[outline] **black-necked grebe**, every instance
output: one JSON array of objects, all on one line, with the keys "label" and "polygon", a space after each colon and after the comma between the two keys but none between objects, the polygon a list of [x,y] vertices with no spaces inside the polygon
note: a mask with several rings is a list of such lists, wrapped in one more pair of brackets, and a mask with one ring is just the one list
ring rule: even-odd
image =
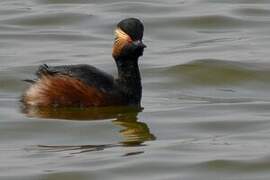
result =
[{"label": "black-necked grebe", "polygon": [[79,107],[102,106],[127,105],[140,107],[142,91],[141,78],[138,63],[139,57],[143,55],[144,48],[146,47],[142,42],[144,27],[140,20],[133,18],[128,18],[119,22],[115,31],[115,40],[112,54],[118,69],[118,78],[116,79],[112,76],[90,65],[69,65],[50,67],[46,65],[40,66],[37,72],[38,79],[33,81],[31,85],[22,96],[22,101],[26,106],[47,107]]}]

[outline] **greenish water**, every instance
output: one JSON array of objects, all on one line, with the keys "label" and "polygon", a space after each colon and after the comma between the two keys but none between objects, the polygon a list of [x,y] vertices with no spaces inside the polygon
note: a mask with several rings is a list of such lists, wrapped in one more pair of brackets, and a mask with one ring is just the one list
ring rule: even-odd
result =
[{"label": "greenish water", "polygon": [[[1,0],[0,5],[0,158],[0,179],[34,180],[38,179],[77,180],[108,179],[187,180],[242,180],[268,180],[270,176],[270,54],[270,0],[172,0],[166,1],[141,0],[137,1],[51,0]],[[22,79],[34,78],[34,73],[38,66],[45,63],[51,65],[74,64],[90,64],[116,75],[115,65],[111,57],[111,48],[113,40],[113,30],[117,22],[125,17],[137,17],[144,21],[145,27],[144,41],[148,45],[140,64],[143,81],[143,110],[139,111],[124,107],[119,107],[80,109],[69,108],[65,109],[24,109],[19,102],[20,97],[27,85]]]}]

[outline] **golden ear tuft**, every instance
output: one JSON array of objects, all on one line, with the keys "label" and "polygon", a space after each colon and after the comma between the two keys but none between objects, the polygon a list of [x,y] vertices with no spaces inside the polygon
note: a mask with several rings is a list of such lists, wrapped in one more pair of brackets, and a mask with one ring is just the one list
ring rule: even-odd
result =
[{"label": "golden ear tuft", "polygon": [[113,47],[113,51],[112,53],[113,57],[117,57],[121,52],[124,46],[127,44],[132,42],[132,40],[128,34],[127,34],[119,28],[118,27],[115,31],[115,41]]}]

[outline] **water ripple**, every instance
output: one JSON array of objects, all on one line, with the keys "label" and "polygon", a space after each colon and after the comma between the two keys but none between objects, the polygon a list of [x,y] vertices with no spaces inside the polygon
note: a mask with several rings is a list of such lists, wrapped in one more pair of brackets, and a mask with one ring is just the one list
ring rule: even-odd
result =
[{"label": "water ripple", "polygon": [[10,40],[19,40],[17,39],[24,40],[29,40],[31,37],[31,41],[38,41],[42,40],[51,41],[60,41],[58,40],[65,41],[86,41],[97,40],[100,38],[89,35],[86,35],[75,33],[61,32],[57,33],[53,32],[49,33],[49,32],[47,33],[21,33],[23,34],[15,33],[11,33],[3,34],[5,33],[0,33],[0,37],[1,39]]},{"label": "water ripple", "polygon": [[269,4],[270,2],[267,0],[255,0],[257,1],[251,0],[218,0],[220,1],[212,0],[203,0],[204,2],[213,3],[219,3],[234,4]]},{"label": "water ripple", "polygon": [[268,9],[252,8],[240,8],[233,11],[234,12],[241,15],[248,16],[252,16],[267,17],[269,18],[270,14],[270,10]]},{"label": "water ripple", "polygon": [[256,66],[256,64],[252,64],[229,61],[218,60],[212,59],[203,59],[201,60],[196,60],[186,64],[178,65],[168,68],[166,72],[177,78],[181,77],[186,78],[191,82],[201,84],[231,84],[243,82],[256,81],[266,82],[270,80],[270,69],[265,69],[263,70]]},{"label": "water ripple", "polygon": [[250,172],[248,173],[255,172],[262,172],[269,171],[270,169],[270,165],[269,161],[263,160],[256,161],[256,160],[250,161],[252,160],[247,161],[239,160],[225,160],[219,159],[221,160],[211,160],[207,162],[202,163],[199,165],[201,169],[202,168],[207,169],[213,171],[221,171],[238,172]]},{"label": "water ripple", "polygon": [[74,13],[56,13],[54,14],[43,14],[39,15],[35,14],[36,15],[30,15],[22,17],[18,17],[4,20],[2,20],[2,23],[7,24],[13,25],[28,26],[55,26],[68,25],[83,22],[81,21],[89,20],[90,17],[91,19],[91,15]]},{"label": "water ripple", "polygon": [[257,26],[255,25],[269,26],[269,21],[265,21],[259,22],[260,21],[247,20],[234,17],[218,15],[204,15],[200,16],[192,16],[186,17],[188,16],[176,17],[158,17],[152,20],[151,19],[150,25],[155,27],[159,27],[161,23],[162,25],[163,23],[163,27],[177,27],[187,28],[208,29],[223,29],[241,28],[245,27],[254,28]]}]

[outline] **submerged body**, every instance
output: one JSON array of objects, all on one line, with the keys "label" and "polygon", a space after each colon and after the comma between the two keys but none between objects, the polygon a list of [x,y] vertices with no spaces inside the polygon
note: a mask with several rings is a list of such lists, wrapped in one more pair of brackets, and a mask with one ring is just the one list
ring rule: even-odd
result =
[{"label": "submerged body", "polygon": [[79,107],[102,106],[125,105],[136,106],[140,107],[141,96],[142,92],[141,79],[138,64],[138,58],[143,54],[143,50],[145,47],[141,41],[143,33],[143,25],[139,20],[132,18],[123,20],[119,23],[116,32],[116,37],[113,49],[113,54],[118,70],[118,78],[116,79],[110,75],[90,65],[73,65],[49,67],[46,65],[42,65],[37,72],[38,79],[34,81],[32,85],[27,89],[22,98],[22,102],[27,106],[48,107]]}]

